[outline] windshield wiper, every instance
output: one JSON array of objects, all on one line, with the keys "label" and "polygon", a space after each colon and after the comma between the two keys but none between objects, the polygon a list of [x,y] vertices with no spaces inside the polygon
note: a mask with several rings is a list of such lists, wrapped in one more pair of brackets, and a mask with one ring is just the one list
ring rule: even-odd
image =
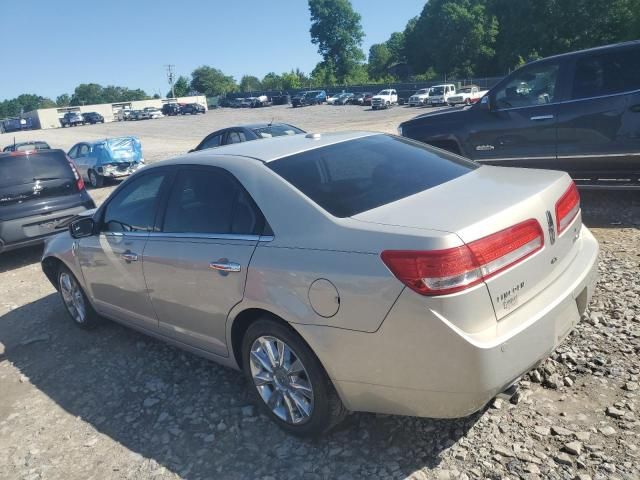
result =
[{"label": "windshield wiper", "polygon": [[56,180],[63,179],[60,177],[35,177],[31,180],[36,181],[41,181]]}]

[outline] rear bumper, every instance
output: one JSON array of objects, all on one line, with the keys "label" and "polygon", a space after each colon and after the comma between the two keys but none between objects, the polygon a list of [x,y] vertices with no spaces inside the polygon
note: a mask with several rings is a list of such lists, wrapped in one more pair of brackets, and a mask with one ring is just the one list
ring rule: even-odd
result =
[{"label": "rear bumper", "polygon": [[465,333],[434,311],[426,308],[420,296],[405,288],[378,331],[372,334],[326,327],[294,325],[320,358],[347,408],[352,410],[429,417],[449,418],[466,416],[478,410],[517,379],[547,357],[576,325],[593,293],[597,278],[598,243],[584,226],[579,239],[579,251],[573,261],[560,276],[538,295],[486,330],[472,334]]},{"label": "rear bumper", "polygon": [[46,215],[37,215],[6,221],[0,221],[0,253],[16,249],[39,244],[43,242],[48,237],[65,230],[67,221],[76,215],[85,211],[90,208],[83,206],[79,206],[72,208],[56,211]]}]

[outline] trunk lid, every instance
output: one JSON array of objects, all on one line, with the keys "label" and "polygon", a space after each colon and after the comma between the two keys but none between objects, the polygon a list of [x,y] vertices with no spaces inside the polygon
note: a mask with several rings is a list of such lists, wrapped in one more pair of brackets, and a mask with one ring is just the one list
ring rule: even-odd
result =
[{"label": "trunk lid", "polygon": [[540,251],[485,281],[499,320],[533,297],[553,281],[568,265],[577,253],[576,240],[580,232],[581,218],[579,214],[565,231],[558,235],[556,224],[555,204],[571,184],[569,176],[563,172],[483,166],[458,178],[417,194],[354,216],[356,220],[394,226],[446,231],[454,233],[465,243],[469,243],[530,219],[535,219],[541,226],[544,237],[544,246]]}]

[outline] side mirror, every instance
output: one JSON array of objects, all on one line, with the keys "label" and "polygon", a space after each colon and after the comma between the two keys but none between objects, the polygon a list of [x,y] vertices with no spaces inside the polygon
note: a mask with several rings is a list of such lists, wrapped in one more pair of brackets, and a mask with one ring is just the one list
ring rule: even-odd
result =
[{"label": "side mirror", "polygon": [[87,237],[93,235],[95,227],[95,221],[90,217],[82,217],[75,220],[70,223],[69,228],[70,233],[73,238],[80,238]]}]

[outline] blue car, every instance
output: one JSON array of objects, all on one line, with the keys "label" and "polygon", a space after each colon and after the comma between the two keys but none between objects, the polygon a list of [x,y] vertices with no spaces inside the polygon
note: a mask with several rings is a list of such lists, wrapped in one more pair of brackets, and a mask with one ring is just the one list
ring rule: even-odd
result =
[{"label": "blue car", "polygon": [[68,155],[74,162],[83,178],[87,180],[95,188],[101,187],[107,179],[123,179],[144,166],[144,160],[140,140],[133,136],[111,138],[92,142],[82,142],[75,145],[69,150]]}]

